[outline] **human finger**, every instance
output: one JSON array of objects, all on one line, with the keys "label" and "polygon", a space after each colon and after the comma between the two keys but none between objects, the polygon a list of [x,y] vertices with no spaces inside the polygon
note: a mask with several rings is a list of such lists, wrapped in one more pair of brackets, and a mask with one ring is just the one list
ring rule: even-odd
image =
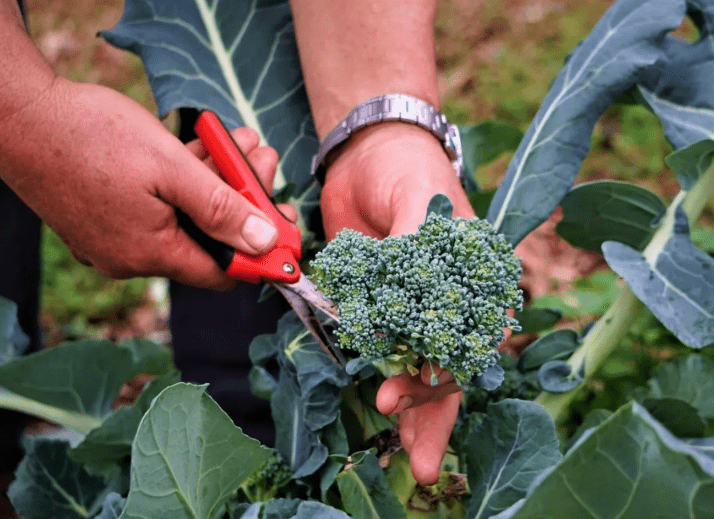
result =
[{"label": "human finger", "polygon": [[267,146],[259,146],[245,154],[249,162],[268,194],[271,195],[273,190],[273,185],[278,163],[278,154],[274,148]]},{"label": "human finger", "polygon": [[162,182],[156,186],[159,198],[180,209],[187,214],[196,225],[211,237],[236,249],[249,254],[261,254],[267,252],[276,244],[278,236],[277,230],[271,219],[241,195],[216,176],[207,172],[207,168],[200,160],[187,160],[183,161],[175,160],[174,163],[178,170],[166,171]]},{"label": "human finger", "polygon": [[405,410],[400,416],[400,437],[410,458],[410,466],[412,473],[417,481],[424,485],[434,484],[438,480],[442,461],[447,449],[450,436],[457,416],[461,398],[461,391],[446,396],[439,400],[428,402],[418,407]]},{"label": "human finger", "polygon": [[[244,154],[248,154],[260,144],[260,137],[256,130],[246,126],[235,128],[229,132],[235,142]],[[194,155],[201,160],[208,158],[208,151],[203,144],[201,140],[197,138],[186,143],[186,148]]]},{"label": "human finger", "polygon": [[376,403],[378,410],[384,415],[399,413],[406,409],[421,405],[428,401],[440,399],[447,395],[458,392],[459,388],[455,382],[449,382],[433,387],[422,383],[420,374],[414,375],[404,373],[384,381],[377,392]]}]

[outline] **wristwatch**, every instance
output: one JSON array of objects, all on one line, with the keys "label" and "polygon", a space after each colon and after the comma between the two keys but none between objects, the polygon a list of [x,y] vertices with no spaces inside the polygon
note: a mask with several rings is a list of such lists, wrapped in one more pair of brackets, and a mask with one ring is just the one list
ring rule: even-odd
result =
[{"label": "wristwatch", "polygon": [[317,154],[312,159],[311,173],[321,185],[324,185],[326,170],[325,159],[330,152],[338,147],[348,139],[352,133],[367,126],[384,121],[400,121],[417,125],[431,132],[441,143],[450,160],[458,178],[463,182],[463,158],[460,137],[457,127],[446,119],[445,115],[428,103],[418,98],[409,95],[397,93],[391,93],[371,98],[352,109],[346,118],[341,121],[328,134],[320,144]]}]

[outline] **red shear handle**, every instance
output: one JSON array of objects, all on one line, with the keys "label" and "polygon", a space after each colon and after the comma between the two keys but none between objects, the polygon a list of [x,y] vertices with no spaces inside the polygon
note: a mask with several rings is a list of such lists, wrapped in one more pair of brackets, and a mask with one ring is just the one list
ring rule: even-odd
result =
[{"label": "red shear handle", "polygon": [[298,227],[282,215],[268,195],[258,177],[248,163],[245,157],[219,118],[213,112],[205,111],[200,114],[195,126],[195,132],[201,140],[225,181],[272,220],[278,229],[279,237],[277,246],[265,255],[253,256],[236,250],[226,272],[229,276],[251,282],[258,282],[263,279],[293,283],[297,281],[300,275],[298,262],[301,256],[301,234]]}]

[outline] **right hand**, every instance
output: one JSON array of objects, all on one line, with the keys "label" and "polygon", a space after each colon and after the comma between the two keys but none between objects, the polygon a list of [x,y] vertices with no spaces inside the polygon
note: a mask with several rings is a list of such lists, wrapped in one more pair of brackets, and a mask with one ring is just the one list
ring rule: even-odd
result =
[{"label": "right hand", "polygon": [[[174,208],[182,209],[207,235],[249,254],[264,254],[276,244],[277,233],[270,219],[220,179],[199,140],[184,145],[159,122],[154,115],[130,99],[110,89],[95,85],[74,83],[58,77],[50,88],[34,105],[0,121],[0,136],[10,144],[5,158],[0,156],[0,171],[8,184],[64,241],[77,259],[109,277],[164,276],[189,285],[218,289],[231,289],[239,282],[228,277],[208,254],[193,241],[177,224]],[[271,148],[258,146],[258,133],[248,128],[239,128],[231,133],[267,188],[271,187],[277,163],[277,153]]]}]

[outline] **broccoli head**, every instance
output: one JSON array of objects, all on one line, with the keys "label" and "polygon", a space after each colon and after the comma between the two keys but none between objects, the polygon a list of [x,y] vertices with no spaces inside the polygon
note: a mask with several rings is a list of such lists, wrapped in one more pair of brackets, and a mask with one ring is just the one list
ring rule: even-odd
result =
[{"label": "broccoli head", "polygon": [[250,502],[268,501],[276,496],[282,487],[286,486],[292,479],[293,472],[288,464],[276,450],[273,455],[268,458],[256,471],[243,482],[241,489]]},{"label": "broccoli head", "polygon": [[450,218],[431,212],[416,233],[377,240],[352,230],[342,230],[311,262],[313,283],[339,308],[340,321],[336,331],[339,347],[357,351],[363,359],[392,367],[398,365],[414,373],[418,362],[433,362],[452,372],[457,383],[463,387],[498,361],[498,353],[495,348],[505,337],[504,328],[516,329],[517,321],[507,315],[508,308],[522,308],[522,293],[517,287],[521,273],[520,263],[509,243],[486,221],[479,219]]}]

